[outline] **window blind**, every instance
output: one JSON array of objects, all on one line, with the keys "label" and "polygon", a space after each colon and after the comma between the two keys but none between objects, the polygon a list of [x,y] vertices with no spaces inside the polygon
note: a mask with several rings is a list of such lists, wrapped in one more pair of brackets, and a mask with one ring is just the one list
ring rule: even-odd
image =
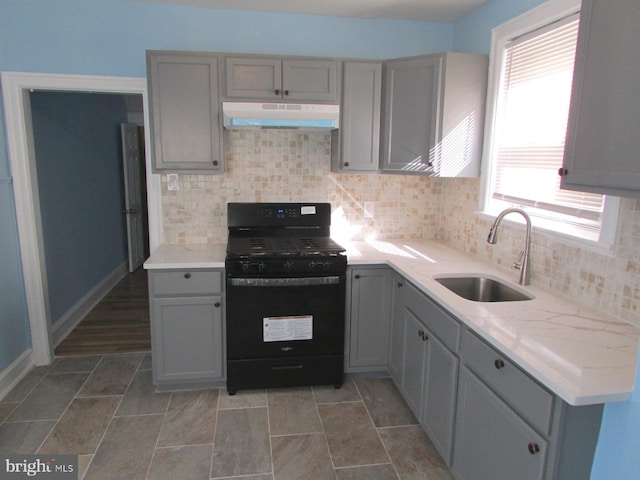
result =
[{"label": "window blind", "polygon": [[494,145],[494,167],[493,198],[521,206],[533,207],[536,212],[547,212],[551,217],[555,213],[565,216],[576,217],[578,224],[582,218],[586,227],[592,228],[594,224],[599,225],[604,205],[603,195],[561,190],[558,170],[562,165],[572,83],[579,22],[576,14],[512,40],[506,45],[503,71],[498,99]]}]

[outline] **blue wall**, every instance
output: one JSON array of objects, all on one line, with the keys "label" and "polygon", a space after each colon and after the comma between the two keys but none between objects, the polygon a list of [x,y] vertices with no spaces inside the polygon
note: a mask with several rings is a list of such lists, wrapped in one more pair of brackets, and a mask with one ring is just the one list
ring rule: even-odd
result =
[{"label": "blue wall", "polygon": [[36,163],[51,317],[52,323],[56,322],[88,292],[127,260],[126,229],[124,217],[124,193],[121,158],[120,123],[128,121],[123,95],[49,92],[32,92],[31,101]]}]

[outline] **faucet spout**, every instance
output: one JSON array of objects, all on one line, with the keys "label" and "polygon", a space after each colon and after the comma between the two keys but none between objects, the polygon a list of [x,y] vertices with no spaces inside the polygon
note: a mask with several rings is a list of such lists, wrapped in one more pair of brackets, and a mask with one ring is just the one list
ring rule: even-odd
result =
[{"label": "faucet spout", "polygon": [[498,239],[498,227],[505,216],[511,213],[517,213],[523,216],[526,222],[525,245],[520,258],[514,265],[515,268],[520,269],[520,277],[519,281],[520,285],[529,285],[530,281],[530,257],[531,237],[532,227],[530,217],[524,210],[516,208],[508,208],[501,212],[496,218],[490,229],[487,239],[488,244],[496,244]]}]

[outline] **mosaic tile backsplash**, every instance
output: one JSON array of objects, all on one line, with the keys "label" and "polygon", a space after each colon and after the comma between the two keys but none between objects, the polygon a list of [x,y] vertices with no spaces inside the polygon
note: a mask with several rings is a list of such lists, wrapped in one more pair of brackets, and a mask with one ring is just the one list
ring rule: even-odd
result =
[{"label": "mosaic tile backsplash", "polygon": [[[226,167],[225,175],[179,175],[179,190],[168,191],[164,174],[162,180],[163,233],[165,243],[220,243],[226,240],[226,206],[227,202],[328,201],[333,207],[332,233],[337,237],[392,239],[440,239],[454,247],[504,270],[505,276],[516,281],[518,273],[510,267],[522,246],[522,230],[503,225],[499,244],[491,246],[485,242],[491,222],[477,215],[480,179],[437,179],[411,175],[339,174],[330,172],[330,139],[327,133],[280,130],[225,131]],[[611,254],[607,255],[564,244],[534,232],[532,251],[532,283],[606,312],[624,321],[640,326],[640,200],[623,199],[616,243]],[[365,201],[373,204],[373,218],[365,218]]]}]

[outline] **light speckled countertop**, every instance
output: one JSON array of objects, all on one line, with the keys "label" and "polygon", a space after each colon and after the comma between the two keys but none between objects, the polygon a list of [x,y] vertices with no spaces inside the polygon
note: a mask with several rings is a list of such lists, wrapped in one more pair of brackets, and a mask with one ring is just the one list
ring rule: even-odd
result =
[{"label": "light speckled countertop", "polygon": [[[450,312],[476,333],[509,357],[535,378],[571,405],[584,405],[628,400],[632,393],[640,330],[636,327],[533,286],[521,287],[517,284],[518,272],[509,275],[435,241],[342,242],[347,251],[349,265],[389,265]],[[434,280],[436,276],[483,273],[509,283],[517,289],[524,289],[535,297],[533,300],[518,302],[486,303],[473,302],[459,297]],[[158,248],[145,263],[145,269],[223,268],[226,245],[222,244],[208,245],[164,245]]]}]

